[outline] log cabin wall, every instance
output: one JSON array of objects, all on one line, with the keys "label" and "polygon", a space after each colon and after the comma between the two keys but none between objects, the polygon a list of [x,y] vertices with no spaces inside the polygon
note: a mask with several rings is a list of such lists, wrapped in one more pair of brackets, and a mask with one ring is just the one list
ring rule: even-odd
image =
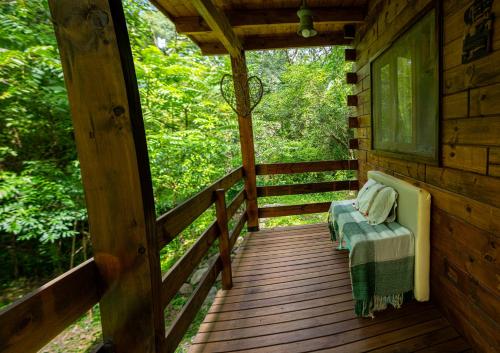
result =
[{"label": "log cabin wall", "polygon": [[355,133],[358,144],[359,175],[360,185],[366,181],[366,171],[371,170],[380,170],[425,188],[432,194],[431,247],[431,296],[451,321],[468,339],[478,351],[497,352],[500,345],[500,253],[500,0],[493,0],[493,11],[498,16],[494,23],[493,42],[493,51],[490,55],[465,65],[461,63],[462,46],[464,29],[464,11],[472,2],[461,0],[445,0],[442,4],[442,86],[439,146],[441,150],[439,166],[413,162],[382,156],[371,148],[370,61],[385,47],[420,13],[433,3],[428,0],[375,0],[370,3],[365,26],[358,28],[356,42],[357,59],[354,66],[358,79],[355,92],[358,98],[356,113],[357,119]]}]

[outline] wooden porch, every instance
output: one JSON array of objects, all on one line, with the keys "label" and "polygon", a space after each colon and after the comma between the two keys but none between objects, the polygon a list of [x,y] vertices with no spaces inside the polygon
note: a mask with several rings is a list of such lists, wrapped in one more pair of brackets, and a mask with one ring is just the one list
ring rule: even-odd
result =
[{"label": "wooden porch", "polygon": [[[444,152],[438,165],[395,159],[372,151],[370,61],[375,54],[394,40],[426,8],[441,1],[316,1],[317,27],[322,33],[311,40],[296,36],[296,5],[289,1],[249,1],[254,8],[238,7],[239,1],[165,0],[151,1],[175,23],[179,32],[188,34],[206,54],[230,53],[236,98],[243,165],[160,217],[156,215],[140,99],[121,1],[101,0],[96,1],[49,0],[66,80],[89,215],[94,257],[52,281],[0,312],[0,352],[35,352],[96,304],[100,304],[103,340],[95,352],[175,352],[221,271],[223,291],[219,292],[192,346],[190,351],[333,352],[463,352],[472,351],[441,313],[445,313],[478,351],[498,352],[498,289],[499,173],[500,159],[498,102],[500,71],[494,63],[499,57],[500,49],[474,64],[460,64],[461,27],[465,8],[460,1],[443,1],[444,15],[438,10],[447,42],[438,44],[444,53],[443,87],[439,97],[443,110],[438,119],[443,128],[439,145]],[[357,190],[371,169],[377,169],[421,185],[433,194],[431,296],[441,311],[431,303],[409,303],[399,310],[386,310],[373,319],[355,318],[349,278],[347,254],[335,250],[324,224],[257,231],[260,218],[326,212],[330,203],[301,204],[258,208],[258,197]],[[346,61],[355,62],[354,72],[346,73],[346,81],[357,86],[346,102],[353,109],[348,126],[357,130],[348,147],[357,151],[356,159],[298,163],[256,164],[245,50],[351,44],[345,52]],[[159,252],[214,204],[217,215],[193,245],[166,273],[161,273]],[[173,323],[166,328],[164,310],[217,240],[220,255],[210,267]],[[257,175],[339,171],[356,172],[357,178],[295,185],[257,185]],[[244,226],[251,232],[231,263],[230,254]],[[347,30],[356,24],[355,43]],[[263,17],[260,11],[281,16]]]},{"label": "wooden porch", "polygon": [[248,236],[233,261],[233,289],[219,291],[191,347],[190,352],[222,352],[237,351],[260,352],[306,352],[317,351],[342,352],[472,352],[467,343],[442,315],[432,303],[409,303],[399,310],[389,309],[378,314],[375,319],[355,318],[348,267],[348,252],[336,250],[330,239],[327,224],[313,225],[268,229],[252,233]]}]

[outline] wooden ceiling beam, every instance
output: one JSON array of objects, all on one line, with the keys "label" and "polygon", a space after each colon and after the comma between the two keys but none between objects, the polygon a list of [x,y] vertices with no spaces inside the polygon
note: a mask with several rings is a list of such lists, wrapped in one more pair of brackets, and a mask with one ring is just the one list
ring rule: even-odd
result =
[{"label": "wooden ceiling beam", "polygon": [[[352,41],[349,39],[345,39],[343,32],[338,32],[331,32],[319,33],[317,36],[309,38],[303,38],[294,33],[294,34],[283,36],[248,36],[243,38],[243,50],[266,50],[277,49],[300,48],[341,45],[349,45]],[[207,42],[205,43],[200,43],[199,45],[204,55],[220,55],[229,53],[219,42]]]},{"label": "wooden ceiling beam", "polygon": [[217,9],[211,0],[189,0],[190,2],[200,15],[222,44],[224,47],[227,53],[234,57],[240,57],[243,49],[242,45],[238,37],[233,30],[225,14]]},{"label": "wooden ceiling beam", "polygon": [[[225,12],[225,16],[231,26],[235,28],[249,26],[259,26],[285,24],[298,24],[297,8],[285,8],[281,9],[251,10],[234,10]],[[365,15],[365,9],[362,7],[320,7],[312,9],[314,13],[314,19],[315,23],[326,23],[330,22],[345,23],[359,23],[364,21]],[[211,32],[211,26],[201,17],[193,16],[195,17],[178,17],[173,20],[175,24],[178,33],[191,34]]]}]

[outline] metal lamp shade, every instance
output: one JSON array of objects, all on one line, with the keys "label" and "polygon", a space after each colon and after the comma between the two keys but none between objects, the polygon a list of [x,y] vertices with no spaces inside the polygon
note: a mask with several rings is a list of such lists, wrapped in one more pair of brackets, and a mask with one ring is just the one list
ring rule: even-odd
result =
[{"label": "metal lamp shade", "polygon": [[317,35],[317,31],[314,29],[313,18],[313,12],[309,9],[303,6],[298,10],[297,14],[300,20],[300,24],[298,29],[297,34],[304,37],[305,38],[313,37],[313,36]]}]

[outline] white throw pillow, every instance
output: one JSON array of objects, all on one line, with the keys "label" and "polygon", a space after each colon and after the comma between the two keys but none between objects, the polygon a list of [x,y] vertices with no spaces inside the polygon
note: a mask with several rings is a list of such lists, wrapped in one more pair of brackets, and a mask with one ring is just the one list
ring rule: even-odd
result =
[{"label": "white throw pillow", "polygon": [[361,200],[368,189],[368,188],[377,183],[372,179],[368,179],[368,180],[364,185],[359,191],[356,199],[353,206],[356,210],[359,210],[359,200]]},{"label": "white throw pillow", "polygon": [[397,194],[396,200],[394,203],[393,207],[392,207],[390,212],[388,216],[385,221],[387,223],[389,223],[396,222],[397,216],[397,209],[398,203],[397,199],[398,195]]},{"label": "white throw pillow", "polygon": [[385,187],[385,186],[379,183],[375,183],[369,187],[359,200],[359,212],[366,216],[368,215],[368,212],[373,202],[375,197],[379,191]]},{"label": "white throw pillow", "polygon": [[390,218],[392,223],[395,219],[395,210],[398,194],[392,187],[384,187],[377,193],[371,205],[367,215],[368,223],[372,225],[377,225],[382,223],[386,221],[391,213],[391,211],[394,211]]}]

